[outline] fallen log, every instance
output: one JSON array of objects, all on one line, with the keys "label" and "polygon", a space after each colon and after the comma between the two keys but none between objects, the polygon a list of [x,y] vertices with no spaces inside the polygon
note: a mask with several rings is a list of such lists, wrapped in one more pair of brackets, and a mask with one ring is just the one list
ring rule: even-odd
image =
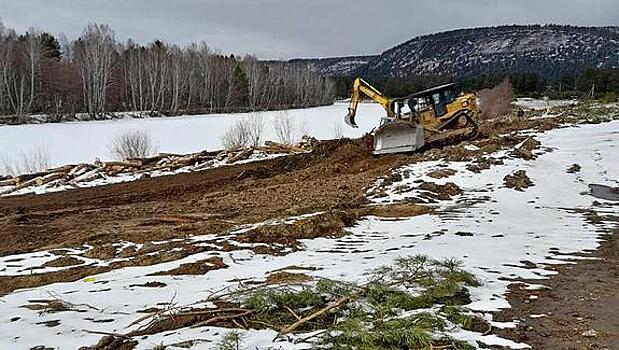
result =
[{"label": "fallen log", "polygon": [[142,166],[142,161],[138,160],[135,160],[131,161],[127,160],[128,161],[114,161],[102,162],[102,167],[110,167],[117,166],[128,167],[132,167],[136,168]]},{"label": "fallen log", "polygon": [[41,186],[50,182],[63,178],[66,174],[65,172],[56,172],[58,173],[53,173],[45,176],[34,179],[36,184],[36,185]]},{"label": "fallen log", "polygon": [[40,176],[27,181],[26,181],[4,191],[0,192],[0,195],[7,195],[27,187],[38,184],[36,182],[41,180],[39,179],[45,176]]},{"label": "fallen log", "polygon": [[19,182],[27,181],[43,176],[47,175],[51,172],[49,171],[43,171],[39,172],[26,174],[22,174],[15,177],[19,180]]},{"label": "fallen log", "polygon": [[0,187],[7,186],[13,186],[18,184],[19,182],[20,181],[16,178],[6,178],[8,179],[1,180],[0,183]]},{"label": "fallen log", "polygon": [[59,167],[46,169],[46,172],[53,173],[57,173],[61,172],[62,173],[66,173],[68,172],[76,166],[77,165],[65,165]]},{"label": "fallen log", "polygon": [[247,149],[243,150],[230,157],[228,157],[227,162],[228,164],[247,159],[248,158],[252,155],[254,151],[251,147]]},{"label": "fallen log", "polygon": [[101,172],[105,169],[103,168],[96,168],[79,176],[74,178],[71,182],[72,184],[76,184],[80,182],[88,182],[102,176]]},{"label": "fallen log", "polygon": [[93,169],[94,167],[93,165],[87,164],[82,163],[77,165],[67,173],[67,176],[73,177],[81,174],[89,169]]}]

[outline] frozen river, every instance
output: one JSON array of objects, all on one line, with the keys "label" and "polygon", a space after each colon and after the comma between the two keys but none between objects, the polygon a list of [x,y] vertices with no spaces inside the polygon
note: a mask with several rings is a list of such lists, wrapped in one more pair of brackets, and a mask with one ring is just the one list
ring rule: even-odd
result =
[{"label": "frozen river", "polygon": [[[50,159],[51,165],[56,166],[70,163],[91,162],[96,158],[107,159],[112,158],[109,148],[110,143],[113,138],[127,130],[141,129],[149,132],[158,150],[162,152],[188,153],[203,150],[214,150],[222,148],[222,135],[238,120],[250,114],[212,114],[206,115],[182,116],[165,118],[125,119],[105,121],[77,122],[53,124],[36,124],[13,126],[0,126],[0,157],[6,161],[17,159],[22,154],[29,154],[36,150],[45,150]],[[344,123],[344,117],[347,112],[348,103],[341,102],[330,106],[283,111],[261,112],[264,124],[263,140],[277,140],[273,121],[284,112],[294,120],[295,138],[299,139],[305,132],[319,139],[331,139],[341,134],[346,137],[358,137],[376,126],[384,112],[380,106],[375,104],[360,104],[357,120],[360,128],[355,130]]]}]

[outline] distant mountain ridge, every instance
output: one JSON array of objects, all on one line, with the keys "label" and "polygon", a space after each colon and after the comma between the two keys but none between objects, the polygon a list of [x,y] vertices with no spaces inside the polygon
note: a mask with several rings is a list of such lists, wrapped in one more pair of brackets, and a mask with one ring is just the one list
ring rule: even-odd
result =
[{"label": "distant mountain ridge", "polygon": [[342,57],[320,58],[298,59],[293,59],[289,61],[290,63],[305,64],[311,65],[322,73],[329,76],[339,76],[352,74],[360,68],[366,65],[380,56],[376,55],[371,55],[369,56],[350,56]]},{"label": "distant mountain ridge", "polygon": [[562,25],[513,25],[507,26],[461,29],[419,36],[385,51],[377,56],[366,56],[319,59],[293,60],[314,65],[314,68],[327,75],[334,76],[356,75],[388,77],[398,77],[414,75],[446,75],[459,78],[478,76],[482,74],[511,73],[536,73],[545,78],[557,77],[565,73],[574,73],[588,67],[603,68],[619,68],[619,27],[582,27]]}]

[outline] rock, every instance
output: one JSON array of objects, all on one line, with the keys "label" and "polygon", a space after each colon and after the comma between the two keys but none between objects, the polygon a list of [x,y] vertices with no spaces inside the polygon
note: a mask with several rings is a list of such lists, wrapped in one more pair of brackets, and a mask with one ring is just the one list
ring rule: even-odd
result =
[{"label": "rock", "polygon": [[598,333],[593,329],[589,329],[591,330],[586,331],[581,334],[584,337],[588,337],[593,338],[598,336]]}]

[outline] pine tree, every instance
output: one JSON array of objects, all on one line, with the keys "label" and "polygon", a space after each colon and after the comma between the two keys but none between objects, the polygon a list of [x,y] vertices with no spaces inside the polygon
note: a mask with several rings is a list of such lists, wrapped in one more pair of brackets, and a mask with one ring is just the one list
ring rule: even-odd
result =
[{"label": "pine tree", "polygon": [[232,75],[232,77],[229,86],[226,101],[226,108],[244,108],[248,107],[249,102],[249,98],[248,81],[245,72],[241,68],[238,63]]}]

